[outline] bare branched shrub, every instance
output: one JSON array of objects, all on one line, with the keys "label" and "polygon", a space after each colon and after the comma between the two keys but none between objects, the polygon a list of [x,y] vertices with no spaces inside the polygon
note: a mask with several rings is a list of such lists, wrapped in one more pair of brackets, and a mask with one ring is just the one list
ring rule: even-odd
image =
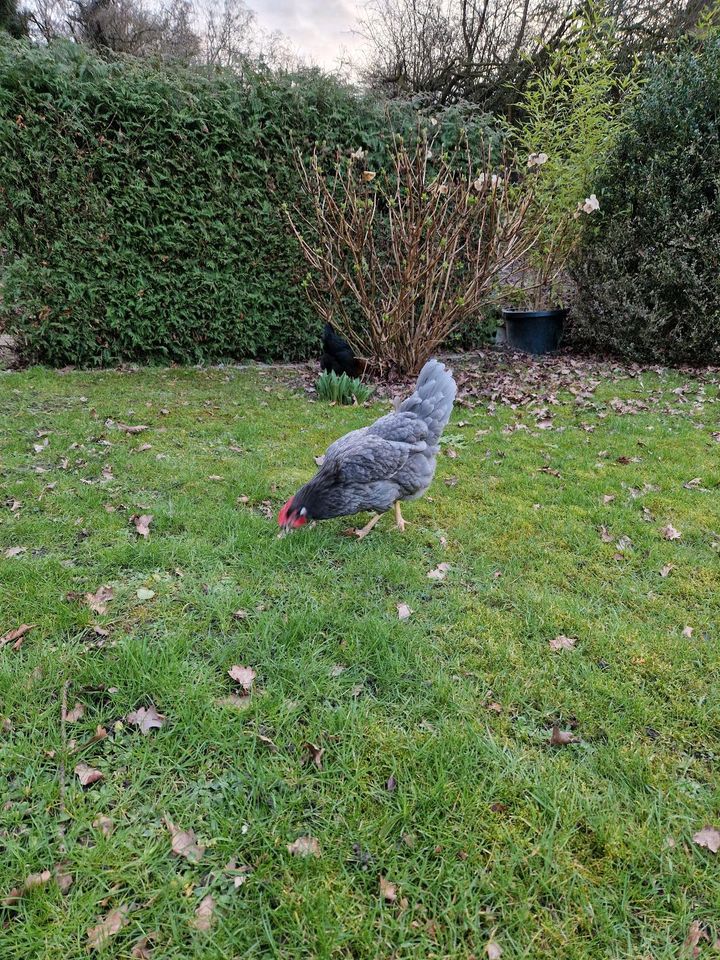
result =
[{"label": "bare branched shrub", "polygon": [[308,165],[298,158],[298,168],[310,201],[309,213],[297,206],[288,215],[310,269],[306,285],[308,296],[322,318],[339,330],[360,356],[383,371],[416,372],[448,335],[499,297],[503,279],[511,276],[537,239],[537,217],[528,216],[534,199],[530,187],[512,185],[508,167],[493,171],[489,156],[476,163],[468,152],[432,158],[433,144],[422,138],[409,150],[398,136],[390,151],[390,163],[387,172],[366,170],[362,150],[337,161],[332,171],[323,171],[316,153]]}]

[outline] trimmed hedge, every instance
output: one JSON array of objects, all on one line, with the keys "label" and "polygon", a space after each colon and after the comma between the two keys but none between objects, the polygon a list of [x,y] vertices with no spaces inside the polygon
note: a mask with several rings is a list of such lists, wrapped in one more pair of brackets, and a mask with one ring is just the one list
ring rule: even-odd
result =
[{"label": "trimmed hedge", "polygon": [[338,144],[371,143],[378,138],[383,121],[375,109],[335,82],[313,73],[296,85],[291,78],[208,76],[131,60],[106,62],[69,43],[42,49],[7,43],[0,45],[0,246],[6,248],[0,307],[7,329],[18,336],[26,358],[56,364],[98,365],[127,360],[200,362],[226,357],[292,358],[305,356],[317,345],[319,324],[300,287],[305,268],[283,222],[281,205],[298,197],[291,145],[327,140],[332,150]]},{"label": "trimmed hedge", "polygon": [[[119,361],[198,362],[229,358],[298,359],[318,352],[320,323],[301,289],[307,269],[282,213],[283,205],[301,201],[293,151],[367,148],[373,164],[381,162],[390,129],[412,129],[416,118],[408,108],[399,108],[390,122],[381,107],[315,70],[297,76],[262,74],[207,74],[128,59],[106,61],[75,45],[61,42],[45,49],[7,41],[0,46],[0,324],[18,337],[25,359],[53,364],[104,365]],[[442,119],[442,142],[454,139],[468,119],[457,109]]]},{"label": "trimmed hedge", "polygon": [[595,232],[586,243],[574,273],[579,288],[572,333],[573,343],[584,348],[600,349],[636,359],[702,364],[720,362],[720,38],[717,34],[702,41],[686,41],[672,59],[655,64],[628,116],[628,126],[604,163],[596,190],[602,212]]}]

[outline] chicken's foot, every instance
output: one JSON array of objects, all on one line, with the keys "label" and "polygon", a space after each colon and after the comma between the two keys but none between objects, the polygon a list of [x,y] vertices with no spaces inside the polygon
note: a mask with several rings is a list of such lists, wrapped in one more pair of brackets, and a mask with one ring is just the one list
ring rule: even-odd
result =
[{"label": "chicken's foot", "polygon": [[356,529],[354,532],[359,540],[364,538],[372,529],[379,520],[382,515],[377,513],[372,515],[370,519],[366,525],[360,529]]},{"label": "chicken's foot", "polygon": [[394,505],[396,522],[397,527],[400,532],[404,532],[405,527],[408,522],[402,517],[399,499]]}]

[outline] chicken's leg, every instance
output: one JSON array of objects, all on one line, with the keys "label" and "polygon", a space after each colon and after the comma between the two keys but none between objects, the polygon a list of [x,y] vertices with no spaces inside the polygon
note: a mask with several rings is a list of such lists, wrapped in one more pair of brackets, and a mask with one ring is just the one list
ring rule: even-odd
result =
[{"label": "chicken's leg", "polygon": [[372,529],[379,520],[382,514],[377,513],[372,515],[367,524],[359,530],[355,530],[354,532],[358,539],[363,539]]},{"label": "chicken's leg", "polygon": [[402,516],[400,506],[400,502],[401,501],[397,500],[394,505],[396,522],[397,527],[400,532],[404,532],[407,522]]}]

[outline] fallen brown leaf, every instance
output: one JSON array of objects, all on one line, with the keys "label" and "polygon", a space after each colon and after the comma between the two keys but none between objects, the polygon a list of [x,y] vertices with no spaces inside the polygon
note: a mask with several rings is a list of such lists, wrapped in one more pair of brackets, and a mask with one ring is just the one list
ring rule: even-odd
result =
[{"label": "fallen brown leaf", "polygon": [[65,895],[74,882],[72,875],[68,871],[69,864],[65,862],[60,862],[54,865],[54,874],[56,882],[61,893]]},{"label": "fallen brown leaf", "polygon": [[608,529],[605,525],[601,525],[600,530],[601,539],[605,543],[610,543],[614,540]]},{"label": "fallen brown leaf", "polygon": [[157,935],[154,931],[140,938],[131,949],[131,957],[135,960],[151,960],[154,941],[157,939]]},{"label": "fallen brown leaf", "polygon": [[77,722],[79,720],[85,715],[85,708],[83,704],[79,702],[76,702],[73,708],[67,712],[65,719],[69,723]]},{"label": "fallen brown leaf", "polygon": [[145,425],[130,425],[120,422],[116,422],[117,428],[122,432],[129,434],[139,434],[149,429],[149,426]]},{"label": "fallen brown leaf", "polygon": [[83,763],[80,763],[75,766],[74,771],[78,778],[82,786],[87,786],[92,784],[103,778],[103,774],[100,770],[92,768]]},{"label": "fallen brown leaf", "polygon": [[26,552],[26,548],[21,546],[13,546],[15,547],[10,547],[5,550],[4,553],[5,558],[10,559],[14,558],[23,554]]},{"label": "fallen brown leaf", "polygon": [[690,626],[685,626],[682,632],[682,636],[687,638],[691,639],[694,632],[694,628]]},{"label": "fallen brown leaf", "polygon": [[557,724],[552,727],[552,733],[549,742],[551,746],[562,746],[578,742],[580,740],[574,736],[570,731],[561,731]]},{"label": "fallen brown leaf", "polygon": [[552,651],[570,650],[574,649],[577,642],[577,638],[573,638],[562,635],[558,635],[557,637],[549,640],[549,645]]},{"label": "fallen brown leaf", "polygon": [[185,858],[192,863],[198,863],[202,858],[206,848],[197,843],[197,838],[193,830],[181,830],[167,817],[165,817],[165,823],[171,835],[171,844],[173,853],[177,855]]},{"label": "fallen brown leaf", "polygon": [[324,749],[310,742],[305,742],[303,745],[303,749],[307,752],[308,758],[318,769],[322,769],[322,758],[325,751]]},{"label": "fallen brown leaf", "polygon": [[250,694],[257,675],[256,672],[252,667],[239,665],[233,665],[228,671],[229,676],[236,681],[246,694]]},{"label": "fallen brown leaf", "polygon": [[668,575],[677,567],[673,564],[667,564],[662,567],[660,571],[660,576],[664,578],[668,577]]},{"label": "fallen brown leaf", "polygon": [[698,921],[693,921],[690,926],[686,937],[683,946],[689,950],[691,958],[697,958],[701,954],[698,946],[700,939],[710,941],[708,934],[704,931]]},{"label": "fallen brown leaf", "polygon": [[88,945],[90,949],[100,949],[105,946],[109,939],[117,934],[128,921],[127,915],[129,911],[128,906],[122,906],[109,912],[96,926],[92,927],[87,931]]},{"label": "fallen brown leaf", "polygon": [[17,651],[20,647],[26,634],[31,630],[35,628],[35,624],[23,624],[19,627],[9,631],[0,638],[0,649],[9,643],[13,643],[13,649]]},{"label": "fallen brown leaf", "polygon": [[150,531],[149,530],[149,526],[153,519],[153,515],[133,515],[130,521],[134,524],[137,534],[145,539],[149,538]]},{"label": "fallen brown leaf", "polygon": [[708,849],[713,853],[718,853],[720,850],[720,830],[710,826],[705,826],[703,829],[695,833],[692,838],[697,845]]},{"label": "fallen brown leaf", "polygon": [[662,527],[660,531],[666,540],[677,540],[681,538],[682,534],[671,525],[673,524],[667,524],[666,526]]},{"label": "fallen brown leaf", "polygon": [[85,595],[85,600],[91,610],[101,615],[107,613],[107,603],[113,599],[113,589],[109,586],[102,586],[93,594],[89,593]]},{"label": "fallen brown leaf", "polygon": [[408,619],[411,615],[413,611],[407,604],[403,603],[399,603],[397,606],[398,617],[400,620],[404,620]]},{"label": "fallen brown leaf", "polygon": [[301,857],[306,857],[310,856],[321,857],[321,851],[319,843],[316,838],[309,836],[299,836],[293,843],[287,844],[288,852],[293,855]]},{"label": "fallen brown leaf", "polygon": [[140,707],[139,709],[128,714],[126,719],[129,723],[138,727],[144,735],[149,734],[152,729],[160,729],[165,723],[166,719],[165,715],[159,714],[154,705],[152,703],[148,708]]},{"label": "fallen brown leaf", "polygon": [[109,818],[103,815],[99,815],[93,822],[93,827],[100,830],[105,837],[109,837],[113,831],[114,827],[114,822]]},{"label": "fallen brown leaf", "polygon": [[194,919],[191,924],[200,932],[207,932],[211,929],[216,902],[212,895],[208,894],[202,899],[195,912]]},{"label": "fallen brown leaf", "polygon": [[437,567],[427,573],[427,578],[433,580],[444,580],[450,568],[449,564],[445,562],[440,562]]},{"label": "fallen brown leaf", "polygon": [[603,496],[603,504],[607,505],[611,503],[616,499],[616,495],[609,495],[607,494]]},{"label": "fallen brown leaf", "polygon": [[502,954],[502,950],[500,946],[495,941],[491,941],[485,946],[485,951],[489,960],[500,960]]},{"label": "fallen brown leaf", "polygon": [[44,885],[51,880],[52,874],[50,870],[45,870],[41,872],[29,874],[20,887],[13,888],[8,895],[2,902],[4,906],[13,906],[20,898],[33,889]]},{"label": "fallen brown leaf", "polygon": [[397,898],[397,892],[396,885],[388,881],[384,875],[380,875],[379,880],[379,888],[381,897],[388,902],[395,902]]}]

